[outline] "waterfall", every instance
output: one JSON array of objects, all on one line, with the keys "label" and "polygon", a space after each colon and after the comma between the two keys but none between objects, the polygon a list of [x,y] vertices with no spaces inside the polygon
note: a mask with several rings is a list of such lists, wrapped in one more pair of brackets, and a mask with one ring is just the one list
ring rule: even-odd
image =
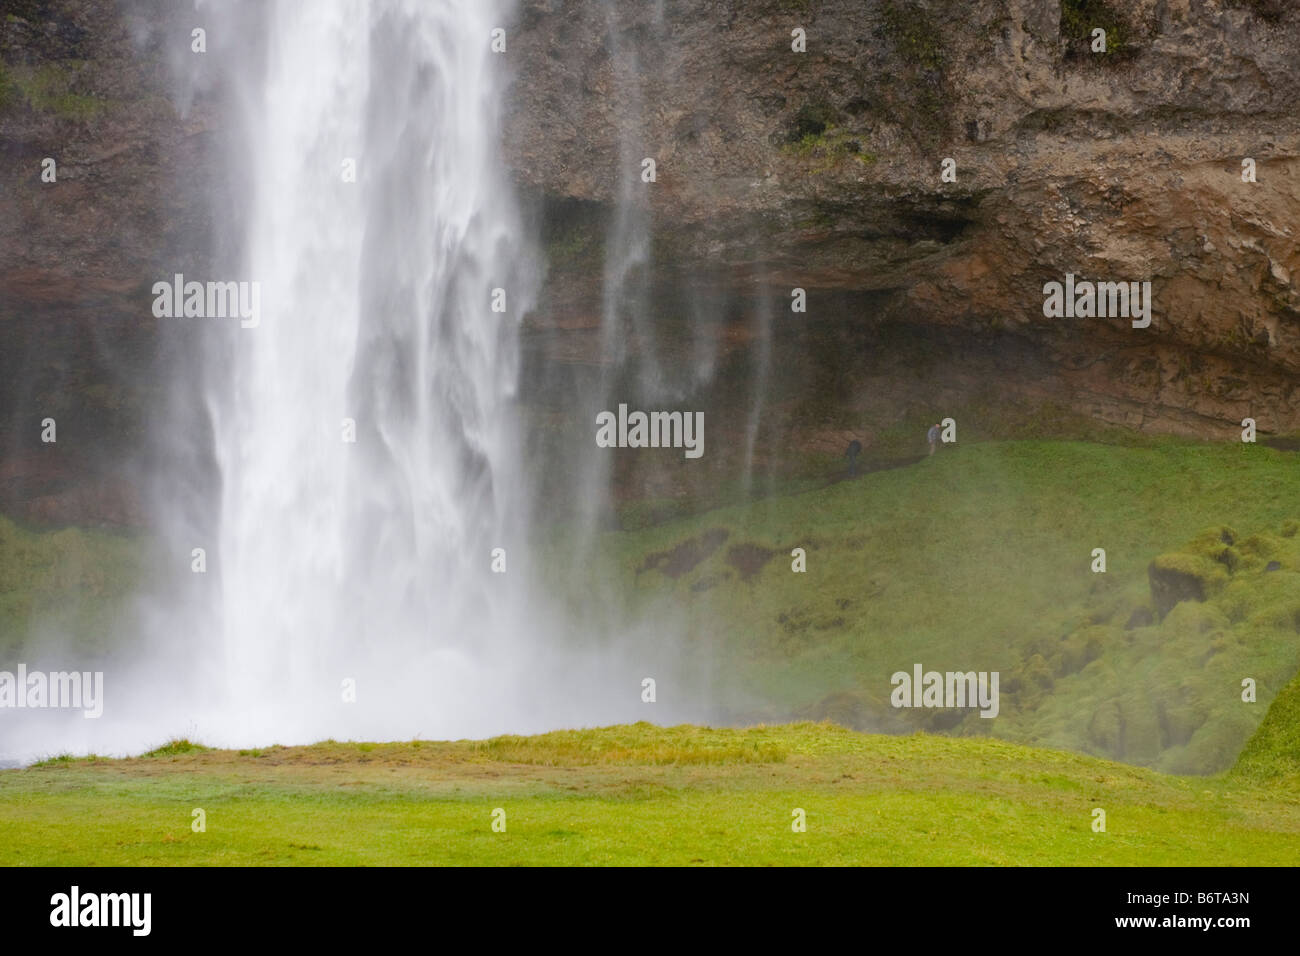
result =
[{"label": "waterfall", "polygon": [[212,579],[186,606],[220,687],[207,687],[212,706],[196,733],[214,742],[478,736],[675,715],[671,698],[648,715],[639,693],[647,670],[666,676],[676,649],[663,634],[595,613],[600,604],[567,608],[540,584],[528,530],[536,477],[526,459],[518,405],[521,319],[534,304],[541,274],[535,237],[525,228],[499,148],[511,61],[491,48],[492,34],[511,20],[507,0],[376,0],[330,3],[281,0],[264,11],[264,50],[235,97],[245,141],[239,167],[251,170],[245,215],[234,220],[243,278],[262,282],[262,318],[255,328],[229,328],[223,371],[206,379],[215,471],[220,475]]},{"label": "waterfall", "polygon": [[[245,235],[245,275],[262,284],[263,319],[236,337],[231,375],[211,398],[221,490],[218,617],[230,703],[249,733],[272,726],[399,732],[389,717],[418,732],[472,733],[495,723],[480,718],[496,679],[477,687],[474,661],[506,653],[516,579],[526,574],[520,467],[510,405],[518,364],[517,324],[533,293],[522,231],[497,151],[497,115],[506,66],[488,45],[503,10],[481,0],[442,3],[390,2],[277,3],[269,14],[262,89],[244,98],[257,159]],[[356,707],[375,718],[361,725],[338,706],[348,680],[355,682],[359,706],[367,693],[403,702],[392,710]],[[492,553],[498,547],[507,573],[492,574]],[[494,289],[505,302],[505,312],[492,311]]]},{"label": "waterfall", "polygon": [[[8,758],[62,751],[136,752],[181,734],[218,747],[340,739],[455,738],[681,716],[689,695],[669,676],[679,655],[662,622],[621,622],[598,594],[559,600],[541,583],[529,531],[536,476],[530,472],[519,410],[520,323],[535,301],[541,276],[536,239],[525,226],[499,149],[511,60],[492,49],[492,34],[511,20],[509,0],[280,0],[200,8],[212,46],[177,99],[182,115],[203,91],[215,104],[212,275],[184,277],[257,289],[255,317],[173,317],[163,320],[161,353],[174,381],[153,418],[152,500],[157,568],[106,670],[103,718],[58,717],[23,728],[24,740],[0,748]],[[666,687],[652,714],[640,697],[645,676],[658,676]],[[560,560],[580,567],[594,555],[589,540]],[[194,269],[177,261],[165,276]]]}]

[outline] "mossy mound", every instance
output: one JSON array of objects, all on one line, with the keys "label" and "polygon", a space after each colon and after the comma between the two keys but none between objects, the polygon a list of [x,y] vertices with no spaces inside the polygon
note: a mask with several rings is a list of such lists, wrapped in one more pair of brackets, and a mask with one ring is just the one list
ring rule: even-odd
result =
[{"label": "mossy mound", "polygon": [[[1037,727],[1025,740],[1063,744],[1073,709],[1087,712],[1086,751],[1171,772],[1204,773],[1228,768],[1259,723],[1262,708],[1300,666],[1300,544],[1285,532],[1294,522],[1289,518],[1276,531],[1262,530],[1243,537],[1229,526],[1207,527],[1179,550],[1159,555],[1148,567],[1151,600],[1160,618],[1142,618],[1140,606],[1129,615],[1133,627],[1085,626],[1067,636],[1055,653],[1042,656],[1054,679],[1050,694],[1034,676],[1036,657],[1017,668],[1007,683],[1013,705],[1031,712],[1029,723]],[[1254,681],[1260,701],[1243,700],[1243,681]],[[1078,663],[1081,648],[1085,658],[1076,680],[1066,673],[1067,662]]]},{"label": "mossy mound", "polygon": [[1149,566],[1148,575],[1152,598],[1159,616],[1163,619],[1179,602],[1190,601],[1201,602],[1222,590],[1229,578],[1228,572],[1212,559],[1201,555],[1181,553],[1159,555]]},{"label": "mossy mound", "polygon": [[1297,675],[1274,699],[1265,717],[1242,751],[1234,769],[1236,773],[1250,777],[1287,780],[1300,785],[1300,675]]}]

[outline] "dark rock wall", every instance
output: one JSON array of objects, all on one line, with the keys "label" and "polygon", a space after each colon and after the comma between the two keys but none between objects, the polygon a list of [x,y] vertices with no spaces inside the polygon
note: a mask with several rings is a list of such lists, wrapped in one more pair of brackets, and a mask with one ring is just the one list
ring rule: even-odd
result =
[{"label": "dark rock wall", "polygon": [[[1291,225],[1300,213],[1300,166],[1297,162],[1300,12],[1285,4],[1207,0],[1064,0],[842,0],[603,4],[526,0],[513,43],[519,69],[507,147],[520,176],[555,205],[616,202],[627,163],[655,157],[659,182],[633,193],[655,225],[655,274],[671,301],[675,270],[746,295],[756,274],[780,297],[796,286],[810,290],[809,323],[897,322],[953,328],[971,342],[1038,356],[1051,382],[1014,376],[1000,385],[1033,394],[1047,388],[1082,413],[1120,426],[1228,438],[1252,415],[1266,434],[1300,428],[1300,317],[1293,275],[1300,262]],[[1069,273],[1092,280],[1152,280],[1153,326],[1138,331],[1122,320],[1044,318],[1042,286]],[[547,327],[597,322],[600,298],[590,275],[560,267],[537,322]],[[886,292],[890,300],[869,316],[842,309],[843,293]],[[1108,53],[1089,51],[1090,23],[1108,30]],[[791,52],[792,28],[806,29],[807,53]],[[940,182],[942,159],[956,160],[957,182]],[[1255,159],[1258,182],[1243,184],[1241,160]],[[556,356],[572,346],[550,337]],[[972,360],[974,375],[995,371]],[[630,76],[629,50],[640,69]]]}]

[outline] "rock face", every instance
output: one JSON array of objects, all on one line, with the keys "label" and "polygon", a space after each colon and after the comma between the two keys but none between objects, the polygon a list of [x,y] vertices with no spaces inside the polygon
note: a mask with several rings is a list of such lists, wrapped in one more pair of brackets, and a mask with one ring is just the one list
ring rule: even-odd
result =
[{"label": "rock face", "polygon": [[[960,352],[1019,354],[1019,376],[971,354],[964,369],[1036,398],[1051,398],[1094,418],[1145,430],[1229,438],[1249,415],[1265,433],[1300,428],[1300,314],[1293,276],[1300,265],[1293,224],[1300,213],[1299,111],[1300,10],[1265,0],[1062,0],[836,0],[605,4],[526,0],[511,44],[519,75],[506,139],[513,164],[560,214],[576,201],[632,208],[654,227],[654,279],[665,302],[691,284],[743,296],[763,284],[787,302],[792,287],[809,290],[809,322],[902,322],[923,337],[942,327]],[[1151,327],[1135,330],[1127,320],[1045,318],[1043,286],[1068,274],[1094,281],[1152,281],[1155,309]],[[601,309],[596,294],[553,277],[551,326]],[[638,178],[642,158],[655,159],[657,182],[646,186]],[[1108,52],[1092,53],[1089,40],[1095,27],[1107,30]],[[806,33],[806,53],[791,50],[793,29]],[[941,181],[941,163],[955,160],[956,182]],[[1245,158],[1253,159],[1256,182],[1242,182]],[[864,320],[861,296],[881,293]]]},{"label": "rock face", "polygon": [[1153,602],[1161,619],[1180,602],[1189,600],[1201,602],[1205,600],[1204,585],[1202,578],[1191,572],[1162,566],[1154,561],[1148,568],[1149,583]]},{"label": "rock face", "polygon": [[[515,77],[502,128],[505,152],[534,214],[549,265],[540,303],[528,320],[525,400],[542,409],[582,377],[627,378],[648,398],[689,395],[723,410],[714,419],[751,464],[773,449],[840,449],[900,423],[952,408],[1044,406],[1135,429],[1230,439],[1251,416],[1265,436],[1300,430],[1300,306],[1295,222],[1300,222],[1300,9],[1272,0],[581,0],[519,0],[503,64]],[[39,456],[39,421],[50,415],[82,457],[59,464],[74,481],[108,481],[160,399],[161,329],[142,307],[150,283],[182,264],[198,269],[214,255],[212,184],[226,174],[211,140],[227,131],[219,74],[180,91],[177,64],[188,57],[195,10],[161,0],[9,0],[0,25],[0,441],[7,466],[0,509],[59,494]],[[1091,281],[1151,281],[1154,300],[1151,327],[1135,330],[1127,318],[1046,318],[1043,285],[1069,274]],[[41,182],[43,158],[56,159],[58,183]],[[793,288],[806,290],[807,313],[790,312]],[[1106,30],[1107,52],[1091,52],[1092,29]],[[655,182],[642,182],[644,159],[655,161]],[[1243,182],[1243,159],[1253,159],[1256,182]],[[951,158],[956,181],[940,176]]]},{"label": "rock face", "polygon": [[[150,1],[128,4],[67,0],[9,0],[0,19],[0,352],[0,509],[35,523],[135,524],[141,513],[123,466],[140,447],[149,410],[163,401],[160,330],[149,309],[149,285],[176,265],[200,261],[206,256],[208,198],[203,110],[183,119],[178,115],[168,61],[182,5]],[[44,420],[54,419],[56,443],[41,441]]]}]

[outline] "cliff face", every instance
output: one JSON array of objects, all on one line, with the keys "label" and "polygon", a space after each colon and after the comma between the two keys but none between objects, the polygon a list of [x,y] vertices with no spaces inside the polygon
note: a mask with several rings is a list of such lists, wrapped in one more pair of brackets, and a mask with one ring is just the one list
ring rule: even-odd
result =
[{"label": "cliff face", "polygon": [[[0,509],[40,523],[133,524],[141,509],[125,466],[140,448],[148,413],[165,401],[160,330],[149,309],[149,286],[176,263],[201,261],[206,256],[209,164],[203,142],[202,112],[183,120],[177,113],[168,57],[186,35],[167,36],[186,24],[183,7],[155,0],[126,4],[72,0],[8,0],[0,5],[0,312]],[[43,420],[56,421],[56,443],[41,442]]]},{"label": "cliff face", "polygon": [[[1050,404],[1093,419],[1153,431],[1228,437],[1251,415],[1265,434],[1300,430],[1296,221],[1300,221],[1300,10],[1269,0],[614,0],[521,0],[503,61],[515,77],[502,129],[508,158],[536,218],[550,269],[538,309],[528,320],[527,396],[543,404],[565,375],[634,364],[659,393],[710,395],[736,411],[721,427],[745,431],[757,396],[786,444],[832,448],[847,433],[870,438],[895,420],[979,405],[992,390],[1007,404]],[[213,253],[211,181],[223,175],[210,139],[223,130],[218,81],[182,104],[174,78],[200,13],[164,0],[6,0],[0,13],[0,507],[45,520],[128,520],[129,505],[89,493],[137,438],[160,381],[160,327],[142,307],[149,284],[181,263],[200,269]],[[1135,330],[1127,319],[1045,318],[1043,284],[1069,274],[1095,281],[1152,281],[1152,326]],[[39,420],[58,418],[62,458],[39,446]],[[1095,26],[1107,30],[1107,53],[1092,53],[1087,38]],[[790,289],[807,290],[808,313],[790,312]],[[820,395],[782,406],[800,381]],[[57,184],[41,182],[42,158],[57,160]],[[655,159],[656,182],[642,183],[642,159]],[[1257,182],[1242,182],[1242,159],[1254,159]],[[941,180],[942,160],[955,161],[956,182]],[[806,52],[791,51],[795,28],[806,32]]]},{"label": "cliff face", "polygon": [[[854,0],[596,4],[527,0],[512,45],[519,73],[507,135],[512,164],[560,211],[566,198],[609,204],[624,196],[654,225],[654,279],[669,302],[674,281],[747,294],[759,276],[777,298],[776,330],[790,321],[789,289],[809,290],[808,324],[904,323],[921,341],[940,336],[958,355],[945,378],[998,376],[1001,387],[1125,426],[1206,436],[1229,436],[1251,415],[1264,433],[1300,428],[1300,323],[1293,275],[1300,263],[1293,230],[1300,208],[1298,157],[1300,14],[1285,3],[1209,0],[1063,0]],[[1045,318],[1043,286],[1068,274],[1094,281],[1152,281],[1153,322],[1139,331],[1126,320]],[[578,270],[552,277],[555,319],[601,307]],[[645,156],[656,160],[657,183],[631,182]],[[1093,27],[1107,30],[1107,53],[1089,49]],[[791,51],[794,28],[806,31],[806,53]],[[1254,159],[1257,182],[1242,182],[1243,158]],[[941,181],[943,159],[955,160],[956,182]],[[1013,354],[1020,373],[988,358]],[[866,355],[857,368],[870,379],[873,359]]]}]

